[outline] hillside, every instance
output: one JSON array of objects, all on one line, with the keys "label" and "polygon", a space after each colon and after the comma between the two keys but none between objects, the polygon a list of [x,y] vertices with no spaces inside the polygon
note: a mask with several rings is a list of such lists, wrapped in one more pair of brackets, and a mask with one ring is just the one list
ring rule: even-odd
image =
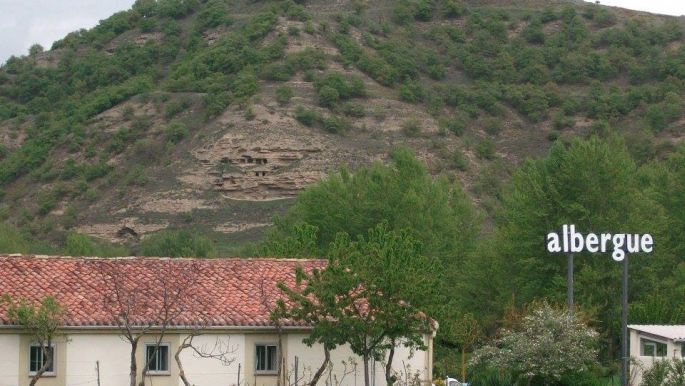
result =
[{"label": "hillside", "polygon": [[340,166],[353,167],[387,159],[390,150],[402,144],[412,148],[435,175],[445,174],[461,181],[476,202],[489,213],[496,206],[502,183],[523,159],[544,154],[554,141],[595,134],[621,133],[639,163],[666,156],[685,135],[683,108],[685,85],[685,20],[579,2],[419,0],[256,1],[138,0],[131,10],[114,14],[93,29],[73,32],[47,50],[35,45],[28,56],[9,59],[0,70],[0,219],[53,246],[60,245],[70,230],[111,242],[135,245],[142,236],[168,228],[193,228],[211,236],[225,255],[239,244],[256,239],[270,226],[274,215],[285,212],[296,194]]}]

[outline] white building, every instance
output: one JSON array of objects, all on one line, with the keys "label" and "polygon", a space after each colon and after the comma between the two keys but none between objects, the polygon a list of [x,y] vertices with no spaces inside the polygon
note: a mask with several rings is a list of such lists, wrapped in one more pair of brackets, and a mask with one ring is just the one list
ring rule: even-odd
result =
[{"label": "white building", "polygon": [[634,385],[640,385],[643,371],[649,369],[657,361],[665,359],[676,358],[680,359],[685,357],[685,325],[629,325],[630,337],[630,356],[637,362],[637,366],[633,366],[631,370]]},{"label": "white building", "polygon": [[[121,386],[129,384],[131,346],[122,336],[122,324],[115,321],[112,315],[122,315],[121,302],[114,298],[116,293],[125,300],[131,317],[137,320],[133,330],[147,329],[137,348],[138,381],[153,386],[183,386],[175,356],[179,347],[191,333],[201,331],[192,342],[203,353],[224,354],[226,361],[202,357],[191,349],[180,351],[179,357],[188,380],[195,386],[274,386],[281,376],[281,385],[305,385],[322,362],[323,351],[319,346],[309,347],[301,341],[308,336],[309,327],[286,321],[282,323],[280,337],[270,317],[271,311],[282,294],[275,284],[281,282],[292,288],[295,284],[295,267],[310,270],[326,266],[323,260],[261,259],[194,259],[128,258],[108,259],[10,255],[0,257],[0,294],[36,302],[47,296],[54,296],[66,309],[63,325],[53,343],[54,363],[48,374],[37,383],[43,386],[76,386],[80,385]],[[0,304],[0,386],[27,386],[31,376],[43,364],[42,352],[25,330],[10,323],[6,315],[6,303]],[[398,344],[392,367],[400,379],[415,378],[419,384],[430,385],[431,379],[433,334],[425,334],[426,350],[412,352]],[[324,373],[319,385],[364,385],[363,362],[346,347],[339,347],[331,353],[332,366]],[[174,310],[157,350],[161,329],[153,326],[152,320],[163,300],[162,289],[184,289],[181,306],[168,308]],[[372,363],[372,385],[385,386],[383,362]],[[279,370],[278,357],[283,360]]]}]

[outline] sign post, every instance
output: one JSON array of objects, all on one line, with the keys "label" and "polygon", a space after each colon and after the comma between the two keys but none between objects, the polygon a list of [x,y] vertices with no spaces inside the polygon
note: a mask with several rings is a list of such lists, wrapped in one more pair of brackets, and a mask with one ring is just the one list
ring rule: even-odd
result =
[{"label": "sign post", "polygon": [[583,234],[576,231],[575,225],[562,225],[562,233],[551,232],[546,235],[546,245],[548,253],[566,253],[568,258],[567,277],[567,301],[569,309],[573,310],[573,263],[574,253],[586,252],[591,253],[611,253],[614,260],[622,263],[621,311],[621,386],[628,386],[629,372],[628,329],[628,281],[629,277],[628,264],[628,254],[641,253],[652,253],[654,242],[652,236],[648,234],[641,235],[637,234],[615,233],[617,234],[605,233],[598,234],[594,233]]},{"label": "sign post", "polygon": [[628,278],[629,280],[628,263],[629,259],[627,254],[623,262],[622,289],[622,295],[621,299],[622,301],[621,324],[621,353],[622,357],[621,376],[621,382],[622,386],[628,386],[629,374],[628,330],[627,328],[628,322]]},{"label": "sign post", "polygon": [[568,307],[571,312],[573,311],[574,299],[574,257],[573,253],[568,253],[567,256],[567,303]]}]

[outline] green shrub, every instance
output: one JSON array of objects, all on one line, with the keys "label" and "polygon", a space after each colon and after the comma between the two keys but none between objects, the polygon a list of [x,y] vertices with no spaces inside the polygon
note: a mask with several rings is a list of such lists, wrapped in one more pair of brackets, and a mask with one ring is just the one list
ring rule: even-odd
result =
[{"label": "green shrub", "polygon": [[451,155],[449,159],[451,167],[457,169],[461,171],[466,171],[468,168],[468,160],[464,154],[460,149],[456,149]]},{"label": "green shrub", "polygon": [[454,117],[446,119],[442,119],[440,122],[440,126],[443,127],[451,132],[455,135],[460,136],[464,133],[465,129],[466,129],[467,123],[466,119],[461,115],[457,115]]},{"label": "green shrub", "polygon": [[322,90],[324,91],[327,98],[335,99],[332,89],[337,92],[337,98],[343,100],[353,98],[366,96],[366,87],[362,79],[355,77],[346,77],[337,73],[332,73],[316,80],[314,85],[321,99]]},{"label": "green shrub", "polygon": [[57,203],[57,199],[56,195],[52,192],[43,192],[37,195],[36,201],[38,206],[38,213],[43,216],[47,214],[54,209]]},{"label": "green shrub", "polygon": [[357,103],[350,102],[346,102],[342,107],[343,113],[348,116],[358,118],[364,117],[366,114],[366,109],[364,105]]},{"label": "green shrub", "polygon": [[319,104],[324,107],[335,107],[340,99],[340,94],[336,88],[329,86],[323,86],[318,90],[318,94]]},{"label": "green shrub", "polygon": [[273,63],[264,67],[261,73],[262,78],[268,80],[283,82],[287,81],[291,79],[295,72],[295,68],[289,63]]},{"label": "green shrub", "polygon": [[334,116],[324,117],[322,122],[324,130],[330,133],[339,134],[343,133],[348,130],[351,126],[348,121],[341,117]]},{"label": "green shrub", "polygon": [[244,112],[244,116],[245,120],[250,121],[254,120],[256,117],[256,115],[252,107],[251,106],[247,108],[246,108]]},{"label": "green shrub", "polygon": [[144,167],[140,165],[135,165],[126,175],[122,181],[124,185],[129,186],[143,186],[147,184],[149,180],[146,173]]},{"label": "green shrub", "polygon": [[413,21],[414,19],[413,11],[409,5],[404,2],[398,2],[396,6],[394,7],[393,12],[393,20],[398,24],[402,25],[406,25]]},{"label": "green shrub", "polygon": [[487,138],[482,140],[477,144],[476,149],[476,153],[479,158],[483,159],[490,160],[494,159],[496,154],[495,152],[496,150],[494,140]]},{"label": "green shrub", "polygon": [[210,28],[214,28],[223,25],[230,25],[233,21],[227,13],[224,2],[218,1],[209,1],[198,14],[195,20],[194,28],[198,31],[203,31]]},{"label": "green shrub", "polygon": [[111,167],[105,161],[101,161],[95,164],[86,165],[83,170],[83,176],[87,181],[91,181],[105,176],[111,171]]},{"label": "green shrub", "polygon": [[422,86],[417,82],[405,82],[400,88],[400,98],[404,101],[411,103],[417,103],[422,101],[425,96],[425,92]]},{"label": "green shrub", "polygon": [[286,86],[281,86],[276,89],[276,99],[279,104],[283,106],[289,104],[290,101],[294,94],[293,90],[290,87]]},{"label": "green shrub", "polygon": [[31,242],[22,235],[17,228],[9,224],[4,223],[0,223],[0,253],[29,253],[31,246]]},{"label": "green shrub", "polygon": [[543,44],[545,41],[545,34],[543,30],[543,25],[541,19],[536,18],[531,21],[527,27],[523,29],[522,34],[526,41],[533,44]]},{"label": "green shrub", "polygon": [[167,103],[164,110],[164,116],[166,120],[169,120],[180,113],[186,110],[190,107],[192,103],[189,98],[182,98],[178,99],[175,99]]},{"label": "green shrub", "polygon": [[443,0],[443,6],[442,4],[444,16],[448,18],[458,18],[463,16],[466,14],[467,10],[465,6],[462,1],[458,0]]},{"label": "green shrub", "polygon": [[494,136],[498,134],[502,131],[502,124],[501,120],[494,118],[488,118],[484,120],[483,125],[485,132],[489,135]]},{"label": "green shrub", "polygon": [[415,7],[414,16],[416,20],[423,21],[429,21],[433,18],[434,5],[433,0],[415,0]]},{"label": "green shrub", "polygon": [[572,127],[575,125],[575,120],[572,116],[568,116],[563,113],[565,112],[559,112],[554,115],[553,120],[553,125],[556,130],[561,130],[565,128]]},{"label": "green shrub", "polygon": [[164,130],[165,139],[169,142],[173,144],[177,144],[178,143],[188,136],[189,132],[185,124],[178,122],[173,122],[166,126]]},{"label": "green shrub", "polygon": [[209,239],[199,234],[186,230],[165,230],[152,235],[141,242],[141,255],[146,256],[181,257],[212,257],[216,255],[215,248]]},{"label": "green shrub", "polygon": [[232,100],[230,93],[226,92],[219,92],[217,93],[210,93],[205,96],[203,100],[205,107],[205,115],[206,119],[214,118],[222,113],[230,104]]},{"label": "green shrub", "polygon": [[295,118],[301,123],[307,126],[311,127],[321,121],[322,119],[320,114],[312,110],[306,109],[299,105],[295,112]]}]

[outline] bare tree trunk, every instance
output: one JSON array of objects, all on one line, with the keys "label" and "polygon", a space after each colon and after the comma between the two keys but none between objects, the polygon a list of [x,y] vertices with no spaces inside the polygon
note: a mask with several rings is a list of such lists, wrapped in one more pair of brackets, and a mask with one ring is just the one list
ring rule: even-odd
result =
[{"label": "bare tree trunk", "polygon": [[49,342],[48,346],[42,346],[42,350],[43,356],[45,360],[42,366],[36,373],[32,378],[28,386],[34,386],[42,376],[52,364],[53,359],[50,348],[51,346]]},{"label": "bare tree trunk", "polygon": [[391,341],[391,347],[389,351],[388,359],[386,364],[385,371],[386,385],[390,386],[394,384],[396,379],[395,378],[392,374],[392,365],[395,349],[395,341],[393,338]]},{"label": "bare tree trunk", "polygon": [[180,359],[180,354],[183,349],[188,348],[184,346],[186,345],[181,345],[177,350],[174,356],[176,362],[179,370],[179,376],[183,382],[184,386],[192,386],[188,380],[185,375],[184,370],[182,363]]},{"label": "bare tree trunk", "polygon": [[130,363],[130,386],[136,386],[137,374],[137,367],[136,354],[138,343],[138,339],[129,340],[131,344]]},{"label": "bare tree trunk", "polygon": [[368,353],[364,353],[363,357],[364,367],[364,378],[365,386],[370,386],[369,369],[369,355]]},{"label": "bare tree trunk", "polygon": [[314,375],[309,384],[309,386],[316,386],[316,385],[323,374],[327,366],[330,362],[330,350],[326,347],[324,345],[324,351],[325,357],[323,363]]}]

